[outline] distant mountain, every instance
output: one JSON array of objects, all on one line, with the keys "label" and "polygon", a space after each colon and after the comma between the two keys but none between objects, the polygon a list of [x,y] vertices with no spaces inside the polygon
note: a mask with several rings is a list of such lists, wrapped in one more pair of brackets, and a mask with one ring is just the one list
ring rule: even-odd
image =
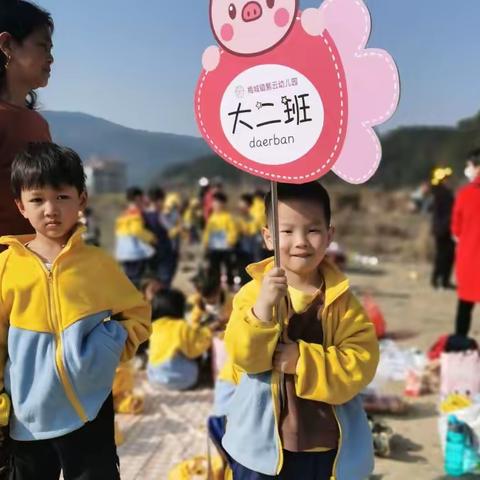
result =
[{"label": "distant mountain", "polygon": [[202,138],[164,133],[155,133],[128,128],[87,114],[64,112],[46,111],[41,113],[49,122],[52,135],[55,142],[74,148],[86,161],[91,155],[103,155],[123,162],[128,165],[128,183],[144,185],[168,166],[188,163],[198,157],[206,154],[210,151]]}]

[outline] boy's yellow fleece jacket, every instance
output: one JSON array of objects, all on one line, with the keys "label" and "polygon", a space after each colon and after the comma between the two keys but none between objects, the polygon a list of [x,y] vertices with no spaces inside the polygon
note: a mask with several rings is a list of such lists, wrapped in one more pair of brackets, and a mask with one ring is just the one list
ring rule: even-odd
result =
[{"label": "boy's yellow fleece jacket", "polygon": [[[298,397],[330,404],[339,426],[340,437],[332,474],[331,480],[355,480],[368,477],[373,469],[373,445],[371,433],[359,394],[373,379],[379,359],[379,350],[374,328],[358,301],[350,291],[348,279],[329,261],[324,259],[319,266],[325,282],[325,299],[321,317],[324,338],[322,345],[298,340],[299,356],[294,377],[296,393]],[[281,334],[281,325],[274,320],[268,323],[258,321],[252,310],[260,291],[264,275],[273,267],[273,258],[257,263],[246,268],[253,280],[244,286],[234,298],[233,311],[226,329],[225,340],[229,358],[237,369],[244,371],[233,395],[226,406],[227,423],[222,445],[233,459],[251,470],[267,475],[279,475],[283,465],[283,447],[279,429],[281,414],[280,373],[272,368],[272,358]],[[287,326],[289,319],[285,301],[279,313]]]},{"label": "boy's yellow fleece jacket", "polygon": [[[320,401],[334,405],[343,404],[355,396],[373,379],[379,358],[379,349],[373,326],[359,302],[349,289],[348,279],[330,262],[325,259],[320,266],[326,284],[325,303],[322,318],[324,337],[324,345],[311,344],[299,340],[300,357],[297,366],[295,379],[297,395],[303,398]],[[260,291],[263,275],[274,266],[271,258],[251,266],[247,270],[253,279],[238,292],[234,299],[233,310],[226,332],[225,339],[229,356],[233,363],[247,373],[260,373],[272,370],[272,358],[280,336],[280,325],[274,321],[266,324],[256,318],[252,310]],[[288,316],[284,323],[288,326]]]}]

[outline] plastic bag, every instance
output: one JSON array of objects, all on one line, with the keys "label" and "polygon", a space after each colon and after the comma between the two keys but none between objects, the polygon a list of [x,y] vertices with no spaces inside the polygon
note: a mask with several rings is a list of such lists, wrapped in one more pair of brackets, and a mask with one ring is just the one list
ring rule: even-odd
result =
[{"label": "plastic bag", "polygon": [[450,352],[441,354],[441,396],[445,397],[452,393],[465,394],[472,397],[480,392],[480,357],[477,350],[470,350],[463,352]]}]

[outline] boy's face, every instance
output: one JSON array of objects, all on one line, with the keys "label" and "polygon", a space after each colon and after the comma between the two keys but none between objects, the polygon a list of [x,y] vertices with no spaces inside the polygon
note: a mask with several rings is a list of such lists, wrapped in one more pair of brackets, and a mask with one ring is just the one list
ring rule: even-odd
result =
[{"label": "boy's face", "polygon": [[37,234],[52,240],[57,240],[61,242],[67,240],[73,228],[78,221],[79,212],[86,206],[86,193],[79,194],[78,190],[74,187],[65,185],[58,189],[47,186],[43,187],[35,188],[31,190],[22,190],[20,199],[15,201],[22,215],[30,222]]},{"label": "boy's face", "polygon": [[250,208],[248,204],[243,200],[239,200],[238,205],[238,209],[241,214],[248,214],[250,210]]},{"label": "boy's face", "polygon": [[212,203],[212,210],[217,213],[220,212],[224,211],[225,207],[225,203],[219,200],[214,199]]},{"label": "boy's face", "polygon": [[146,205],[145,198],[143,195],[138,195],[136,196],[135,196],[132,203],[139,209],[141,209],[145,208],[145,203]]},{"label": "boy's face", "polygon": [[[285,202],[280,201],[278,205],[280,240],[280,260],[282,268],[300,275],[307,275],[316,269],[323,259],[327,249],[333,238],[333,228],[326,224],[325,214],[321,205],[313,202],[302,200],[289,200]],[[266,244],[269,249],[273,251],[273,239],[269,228],[264,228],[263,233]]]}]

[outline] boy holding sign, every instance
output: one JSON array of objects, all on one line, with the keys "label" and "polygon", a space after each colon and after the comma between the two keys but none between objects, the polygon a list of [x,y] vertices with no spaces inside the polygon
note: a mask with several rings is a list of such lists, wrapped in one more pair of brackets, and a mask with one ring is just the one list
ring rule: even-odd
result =
[{"label": "boy holding sign", "polygon": [[357,480],[367,478],[373,469],[373,454],[371,434],[358,393],[373,379],[379,355],[374,329],[354,296],[344,275],[324,257],[333,234],[328,193],[315,181],[331,170],[348,183],[363,184],[376,172],[381,158],[381,146],[373,128],[391,118],[399,101],[399,75],[392,57],[382,49],[366,49],[371,27],[369,12],[363,0],[329,0],[300,12],[298,0],[273,1],[265,0],[252,1],[210,0],[210,21],[217,44],[205,49],[195,97],[195,113],[201,134],[216,153],[232,166],[271,182],[271,201],[267,197],[268,223],[262,234],[276,257],[247,267],[252,280],[237,293],[225,337],[229,357],[244,373],[227,408],[227,431],[221,442],[232,459],[233,480],[284,479],[325,480]]},{"label": "boy holding sign", "polygon": [[[269,259],[247,267],[252,280],[239,291],[234,300],[234,306],[225,337],[227,349],[233,363],[245,372],[230,405],[223,445],[233,459],[233,479],[295,479],[314,480],[336,478],[343,480],[366,478],[374,467],[371,435],[358,393],[373,379],[379,358],[379,350],[374,328],[359,303],[350,290],[348,280],[324,255],[333,235],[329,195],[317,181],[302,185],[278,184],[278,197],[280,268],[274,268],[273,260]],[[266,206],[269,225],[263,232],[266,243],[272,250],[271,201],[267,195]]]}]

